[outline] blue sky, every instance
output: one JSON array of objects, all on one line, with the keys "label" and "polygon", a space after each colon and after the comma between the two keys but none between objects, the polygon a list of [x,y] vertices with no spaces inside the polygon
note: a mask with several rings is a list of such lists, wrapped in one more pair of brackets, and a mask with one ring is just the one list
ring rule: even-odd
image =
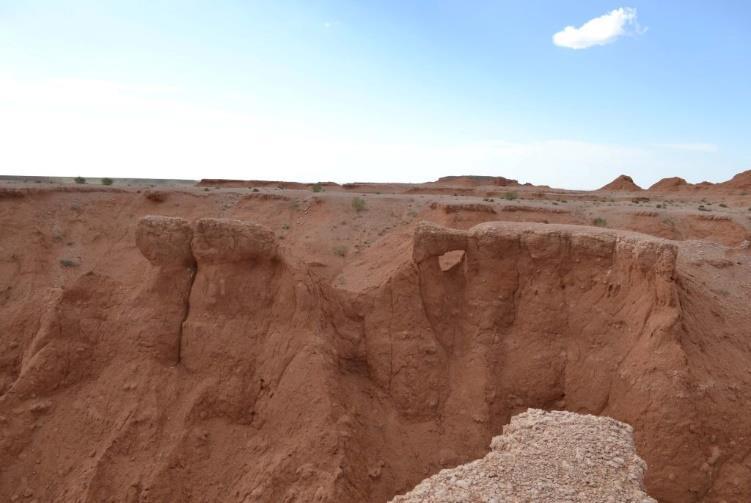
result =
[{"label": "blue sky", "polygon": [[[751,166],[751,5],[743,1],[632,1],[625,3],[597,1],[314,1],[3,1],[0,11],[0,173],[13,174],[197,178],[206,177],[352,181],[424,181],[450,174],[490,174],[567,188],[594,188],[625,172],[645,186],[665,176],[682,176],[691,181],[721,181]],[[601,40],[586,49],[555,45],[552,36],[571,25],[575,44],[589,44],[583,24],[618,10],[629,22]]]}]

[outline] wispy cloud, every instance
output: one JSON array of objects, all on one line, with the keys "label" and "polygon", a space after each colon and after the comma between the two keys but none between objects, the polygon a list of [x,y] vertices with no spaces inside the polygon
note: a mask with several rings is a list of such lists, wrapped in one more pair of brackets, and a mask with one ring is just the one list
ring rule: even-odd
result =
[{"label": "wispy cloud", "polygon": [[709,143],[670,143],[666,144],[659,144],[658,146],[675,150],[680,150],[694,152],[713,153],[719,150],[717,145]]},{"label": "wispy cloud", "polygon": [[605,45],[613,42],[620,37],[629,34],[639,34],[645,31],[638,24],[636,8],[622,7],[601,16],[591,19],[578,28],[572,26],[568,26],[553,35],[553,43],[560,47],[575,49],[583,49],[599,45]]}]

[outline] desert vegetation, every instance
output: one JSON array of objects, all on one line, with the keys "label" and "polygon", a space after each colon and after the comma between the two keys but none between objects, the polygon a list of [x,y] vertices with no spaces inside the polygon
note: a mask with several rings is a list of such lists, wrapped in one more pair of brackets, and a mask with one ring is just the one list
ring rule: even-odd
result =
[{"label": "desert vegetation", "polygon": [[359,197],[354,197],[351,202],[351,204],[354,210],[359,213],[365,210],[366,210],[366,202],[363,198]]}]

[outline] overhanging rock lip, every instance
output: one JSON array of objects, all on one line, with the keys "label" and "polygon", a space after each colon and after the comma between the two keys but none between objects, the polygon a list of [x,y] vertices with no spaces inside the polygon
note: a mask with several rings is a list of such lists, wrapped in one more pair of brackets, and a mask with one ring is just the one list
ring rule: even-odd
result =
[{"label": "overhanging rock lip", "polygon": [[204,218],[196,220],[194,235],[191,245],[193,253],[198,262],[208,263],[237,262],[260,259],[266,259],[270,260],[279,258],[279,249],[275,234],[265,226],[242,220],[215,218]]},{"label": "overhanging rock lip", "polygon": [[457,250],[468,250],[471,242],[487,244],[494,241],[518,241],[528,243],[533,242],[537,236],[543,239],[556,237],[568,239],[574,248],[589,249],[594,256],[607,256],[627,248],[633,250],[641,257],[651,254],[654,258],[646,261],[656,261],[663,256],[668,257],[668,261],[674,264],[678,251],[677,245],[669,240],[629,231],[605,229],[599,227],[563,224],[544,224],[540,223],[493,221],[479,224],[465,231],[443,227],[432,223],[422,222],[415,229],[413,244],[413,261],[418,264],[432,257],[437,257],[447,252]]}]

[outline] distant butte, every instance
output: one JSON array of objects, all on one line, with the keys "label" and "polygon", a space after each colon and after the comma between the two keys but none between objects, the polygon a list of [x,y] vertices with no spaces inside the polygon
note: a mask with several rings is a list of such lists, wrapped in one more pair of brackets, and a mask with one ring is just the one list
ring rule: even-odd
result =
[{"label": "distant butte", "polygon": [[648,188],[649,191],[664,192],[673,191],[677,191],[688,188],[692,188],[694,184],[689,184],[685,179],[678,177],[670,177],[668,178],[663,178]]},{"label": "distant butte", "polygon": [[610,183],[600,188],[599,190],[604,191],[626,191],[631,192],[644,190],[636,184],[630,176],[624,175],[620,175]]}]

